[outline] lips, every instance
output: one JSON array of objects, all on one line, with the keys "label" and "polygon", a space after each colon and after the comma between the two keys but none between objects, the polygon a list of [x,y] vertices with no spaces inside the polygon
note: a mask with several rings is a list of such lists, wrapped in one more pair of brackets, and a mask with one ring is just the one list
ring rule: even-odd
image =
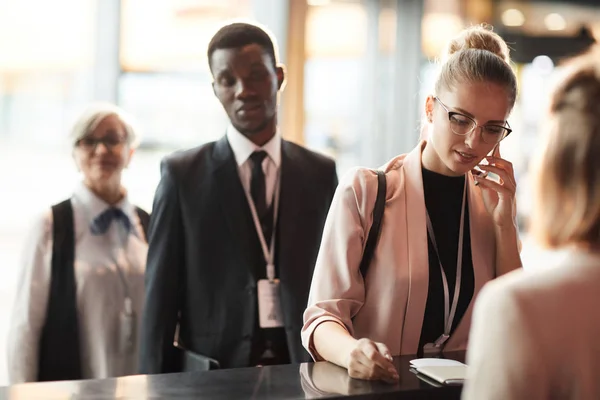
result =
[{"label": "lips", "polygon": [[256,104],[257,103],[253,104],[246,104],[237,109],[237,113],[243,116],[247,115],[254,114],[260,111],[262,107],[260,103]]},{"label": "lips", "polygon": [[476,160],[477,156],[474,154],[469,152],[455,151],[458,157],[457,157],[461,163],[469,164]]},{"label": "lips", "polygon": [[117,163],[113,161],[104,160],[100,160],[94,163],[101,169],[113,169],[117,167]]}]

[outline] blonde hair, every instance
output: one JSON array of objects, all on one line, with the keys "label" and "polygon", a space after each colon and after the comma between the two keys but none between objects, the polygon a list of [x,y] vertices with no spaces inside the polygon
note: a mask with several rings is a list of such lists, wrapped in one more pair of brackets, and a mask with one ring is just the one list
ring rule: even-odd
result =
[{"label": "blonde hair", "polygon": [[597,153],[600,149],[600,47],[596,46],[587,53],[572,60],[568,66],[568,72],[555,89],[552,96],[549,110],[548,131],[532,167],[534,194],[534,206],[530,228],[533,235],[542,246],[552,248],[575,244],[595,247],[600,244],[600,157]]},{"label": "blonde hair", "polygon": [[510,65],[509,49],[506,43],[498,34],[494,33],[490,25],[477,25],[465,29],[457,36],[451,40],[447,46],[442,62],[441,69],[435,84],[435,91],[437,95],[444,89],[450,90],[460,83],[471,82],[493,82],[506,87],[512,109],[516,100],[517,92],[517,80],[515,74]]},{"label": "blonde hair", "polygon": [[80,140],[93,132],[96,128],[106,117],[115,116],[120,120],[124,127],[126,132],[126,140],[130,147],[135,148],[139,145],[139,140],[138,129],[135,128],[134,119],[121,108],[111,103],[97,102],[89,105],[86,109],[77,119],[72,128],[69,137],[74,148]]}]

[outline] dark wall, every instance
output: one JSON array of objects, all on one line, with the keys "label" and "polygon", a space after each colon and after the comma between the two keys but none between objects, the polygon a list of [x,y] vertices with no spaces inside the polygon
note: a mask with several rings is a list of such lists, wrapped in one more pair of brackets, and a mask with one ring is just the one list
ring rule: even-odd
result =
[{"label": "dark wall", "polygon": [[556,36],[528,36],[520,33],[510,32],[503,32],[499,29],[498,32],[505,40],[509,45],[511,49],[511,58],[517,63],[530,63],[536,56],[545,55],[549,57],[556,63],[585,51],[590,45],[594,43],[594,39],[587,30],[583,30],[579,35],[570,37]]}]

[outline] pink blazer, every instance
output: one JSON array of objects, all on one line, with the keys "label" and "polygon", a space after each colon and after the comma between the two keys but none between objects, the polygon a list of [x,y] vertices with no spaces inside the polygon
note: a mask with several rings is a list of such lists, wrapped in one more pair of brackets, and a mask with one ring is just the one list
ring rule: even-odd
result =
[{"label": "pink blazer", "polygon": [[[347,174],[340,183],[333,200],[325,226],[320,251],[317,259],[302,331],[302,343],[316,361],[322,359],[312,346],[312,335],[318,325],[326,321],[333,321],[343,326],[355,338],[366,338],[386,344],[393,355],[417,353],[428,292],[428,251],[425,207],[421,166],[421,152],[426,142],[422,142],[408,154],[397,156],[384,166],[387,180],[387,194],[380,238],[365,280],[358,269],[370,227],[377,189],[377,175],[372,169],[358,168]],[[473,300],[484,284],[495,277],[495,239],[492,220],[484,206],[480,190],[468,173],[468,199],[472,255],[475,283]],[[466,313],[446,346],[446,351],[466,349],[473,302],[472,300]]]}]

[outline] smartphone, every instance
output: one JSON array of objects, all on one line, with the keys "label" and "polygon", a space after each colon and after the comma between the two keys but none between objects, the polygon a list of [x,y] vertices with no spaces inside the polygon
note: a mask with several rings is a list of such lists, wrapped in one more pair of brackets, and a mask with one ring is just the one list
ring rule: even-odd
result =
[{"label": "smartphone", "polygon": [[[475,176],[485,179],[489,179],[497,183],[500,183],[500,179],[498,175],[488,171],[484,171],[476,165],[471,172]],[[494,146],[494,147],[486,156],[494,156],[499,145],[499,143]],[[485,157],[480,164],[485,165],[489,164]],[[475,185],[478,185],[478,182],[475,182]]]}]

